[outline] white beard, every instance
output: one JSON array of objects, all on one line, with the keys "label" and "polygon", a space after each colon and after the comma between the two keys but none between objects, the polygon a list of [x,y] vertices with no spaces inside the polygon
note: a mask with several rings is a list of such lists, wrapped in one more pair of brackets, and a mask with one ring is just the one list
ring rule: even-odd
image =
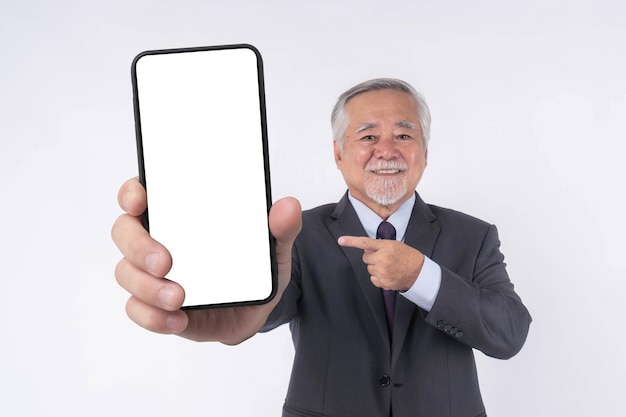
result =
[{"label": "white beard", "polygon": [[367,196],[379,204],[385,206],[391,205],[399,201],[407,192],[407,179],[405,174],[400,177],[381,178],[373,176],[368,176],[365,181],[365,191]]}]

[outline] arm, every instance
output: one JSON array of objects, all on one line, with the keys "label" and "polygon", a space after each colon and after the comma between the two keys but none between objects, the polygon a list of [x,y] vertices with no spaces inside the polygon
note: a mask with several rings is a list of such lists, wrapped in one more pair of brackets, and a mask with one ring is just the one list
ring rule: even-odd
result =
[{"label": "arm", "polygon": [[[504,257],[500,251],[497,231],[494,226],[482,227],[486,234],[472,244],[462,245],[464,239],[460,236],[448,239],[459,246],[453,248],[445,246],[439,260],[435,253],[434,260],[441,266],[441,282],[430,312],[423,312],[425,321],[462,343],[480,350],[487,355],[503,359],[512,357],[521,349],[525,341],[531,320],[530,315],[515,292],[505,268]],[[363,261],[367,264],[372,283],[379,288],[403,291],[412,288],[424,264],[424,255],[401,242],[389,240],[377,240],[366,237],[343,236],[339,240],[340,245],[364,249]],[[445,267],[454,264],[454,269]]]},{"label": "arm", "polygon": [[276,240],[276,249],[278,268],[278,293],[271,302],[258,306],[184,311],[180,309],[184,300],[184,289],[176,283],[164,278],[172,264],[172,258],[166,248],[152,238],[141,224],[139,216],[146,210],[146,192],[135,177],[122,186],[118,195],[119,204],[126,213],[117,219],[112,229],[113,240],[124,256],[116,267],[115,274],[118,283],[131,294],[126,306],[127,315],[139,325],[154,332],[178,335],[195,341],[219,341],[226,344],[237,344],[256,334],[280,299],[290,280],[291,268],[291,250],[293,243],[301,228],[301,209],[299,203],[294,198],[285,198],[275,203],[270,211],[269,220],[270,229]]},{"label": "arm", "polygon": [[458,341],[477,349],[489,356],[503,359],[507,359],[517,354],[525,342],[531,320],[531,316],[516,293],[505,269],[504,258],[499,249],[499,241],[496,226],[490,226],[484,236],[482,244],[474,261],[471,276],[462,276],[458,273],[442,266],[442,279],[440,289],[432,309],[424,318],[427,322],[445,332]]}]

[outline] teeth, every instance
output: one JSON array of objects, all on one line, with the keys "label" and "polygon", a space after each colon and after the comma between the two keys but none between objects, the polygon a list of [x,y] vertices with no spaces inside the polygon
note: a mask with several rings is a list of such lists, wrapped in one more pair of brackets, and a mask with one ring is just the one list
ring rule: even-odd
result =
[{"label": "teeth", "polygon": [[399,173],[400,171],[396,169],[383,169],[381,170],[377,170],[373,172],[376,172],[378,174],[392,174]]}]

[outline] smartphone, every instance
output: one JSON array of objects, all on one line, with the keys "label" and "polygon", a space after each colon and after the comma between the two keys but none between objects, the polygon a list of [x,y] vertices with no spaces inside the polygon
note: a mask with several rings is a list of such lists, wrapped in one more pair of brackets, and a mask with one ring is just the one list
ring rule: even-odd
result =
[{"label": "smartphone", "polygon": [[275,258],[275,243],[268,228],[268,215],[271,204],[270,177],[262,57],[253,45],[238,44],[190,48],[145,51],[137,55],[132,63],[133,100],[140,180],[147,192],[147,208],[143,218],[144,225],[152,237],[164,245],[172,254],[173,266],[167,278],[180,284],[185,290],[184,309],[262,304],[272,300],[277,288],[277,268]]}]

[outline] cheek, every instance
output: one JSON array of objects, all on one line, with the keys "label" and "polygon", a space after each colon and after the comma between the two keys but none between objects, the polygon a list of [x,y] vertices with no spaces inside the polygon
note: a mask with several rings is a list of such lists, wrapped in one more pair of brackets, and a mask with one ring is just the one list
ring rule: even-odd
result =
[{"label": "cheek", "polygon": [[366,149],[352,149],[348,152],[344,152],[343,159],[343,164],[349,166],[349,169],[354,170],[363,170],[365,166],[369,163],[373,156],[372,152]]},{"label": "cheek", "polygon": [[375,162],[376,158],[374,154],[375,153],[370,150],[360,150],[357,155],[357,163],[363,168],[369,164]]},{"label": "cheek", "polygon": [[426,166],[426,160],[424,156],[420,154],[414,155],[411,159],[405,160],[408,165],[412,167],[410,176],[419,180],[421,177]]},{"label": "cheek", "polygon": [[406,155],[408,159],[405,161],[413,166],[420,167],[420,170],[424,168],[426,164],[426,156],[425,152],[420,149],[419,151],[411,152],[413,153]]}]

